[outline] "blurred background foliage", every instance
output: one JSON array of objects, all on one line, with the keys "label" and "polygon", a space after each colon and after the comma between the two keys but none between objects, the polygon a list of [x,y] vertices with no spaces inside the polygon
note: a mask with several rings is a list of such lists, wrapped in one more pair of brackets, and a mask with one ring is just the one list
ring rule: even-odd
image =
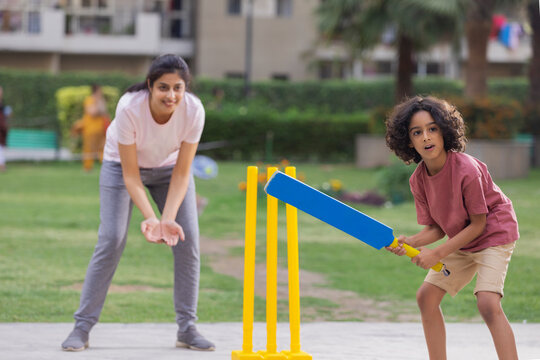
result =
[{"label": "blurred background foliage", "polygon": [[[91,95],[91,86],[75,86],[63,87],[57,90],[55,94],[57,113],[57,118],[61,140],[63,146],[72,147],[68,145],[72,140],[70,134],[70,130],[75,122],[83,117],[84,111],[83,103],[86,97]],[[114,115],[116,105],[120,97],[119,88],[111,86],[103,86],[101,89],[106,102],[107,110],[108,114],[111,119]]]},{"label": "blurred background foliage", "polygon": [[[354,138],[356,134],[383,134],[385,118],[394,104],[394,78],[388,78],[366,81],[314,81],[293,83],[280,81],[253,82],[249,98],[244,95],[244,82],[240,80],[215,80],[196,78],[191,85],[192,91],[201,98],[206,109],[206,124],[202,142],[226,141],[226,145],[207,150],[207,154],[218,159],[248,160],[286,157],[293,160],[314,161],[352,161],[354,154]],[[13,107],[12,128],[36,128],[57,130],[64,142],[62,146],[68,146],[69,126],[82,115],[82,100],[89,84],[95,83],[104,86],[112,118],[117,100],[128,86],[142,79],[121,74],[63,73],[58,75],[36,72],[5,70],[0,69],[0,83],[11,90],[6,93],[6,102]],[[464,116],[472,138],[495,139],[509,139],[522,132],[538,134],[540,130],[538,111],[535,106],[527,106],[528,83],[526,79],[490,79],[489,84],[489,96],[478,100],[464,98],[464,82],[438,77],[414,78],[414,90],[416,94],[438,96],[448,99],[455,104]]]}]

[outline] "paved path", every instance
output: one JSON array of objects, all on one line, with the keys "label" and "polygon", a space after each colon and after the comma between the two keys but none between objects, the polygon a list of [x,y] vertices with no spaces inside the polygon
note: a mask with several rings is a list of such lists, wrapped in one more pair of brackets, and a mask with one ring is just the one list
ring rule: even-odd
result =
[{"label": "paved path", "polygon": [[[77,353],[62,352],[59,346],[71,329],[73,324],[63,323],[0,323],[0,360],[32,360],[95,359],[106,360],[127,359],[131,360],[154,359],[165,360],[169,359],[202,360],[230,359],[232,350],[241,349],[242,335],[242,325],[238,323],[199,324],[198,328],[203,334],[216,343],[217,348],[216,352],[200,352],[174,348],[176,325],[168,323],[161,324],[145,323],[131,324],[99,323],[91,333],[89,350]],[[318,360],[361,359],[390,359],[394,360],[407,359],[428,359],[420,323],[373,323],[351,322],[302,323],[301,333],[302,349]],[[469,359],[480,360],[497,358],[487,326],[480,324],[456,324],[452,323],[447,325],[448,349],[448,359]],[[519,355],[522,360],[540,360],[540,324],[512,324],[517,340]],[[266,342],[265,323],[255,323],[254,328],[254,350],[265,349]],[[278,326],[278,349],[289,349],[288,324],[281,322]]]}]

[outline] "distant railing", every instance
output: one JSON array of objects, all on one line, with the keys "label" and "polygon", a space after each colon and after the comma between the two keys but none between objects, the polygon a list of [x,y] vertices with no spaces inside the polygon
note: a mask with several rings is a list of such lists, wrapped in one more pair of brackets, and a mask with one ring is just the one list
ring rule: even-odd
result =
[{"label": "distant railing", "polygon": [[41,14],[37,11],[30,11],[2,9],[0,9],[0,32],[7,33],[16,33],[20,32],[33,34],[41,32]]},{"label": "distant railing", "polygon": [[136,14],[133,12],[115,12],[112,14],[102,13],[104,14],[75,14],[68,11],[66,14],[66,26],[65,31],[66,35],[81,34],[86,34],[90,35],[94,34],[103,35],[134,35],[136,30],[135,26],[136,20]]}]

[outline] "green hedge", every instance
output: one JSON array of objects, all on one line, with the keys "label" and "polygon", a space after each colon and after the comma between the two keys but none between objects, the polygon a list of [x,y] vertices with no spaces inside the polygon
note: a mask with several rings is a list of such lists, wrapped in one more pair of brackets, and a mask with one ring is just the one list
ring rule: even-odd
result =
[{"label": "green hedge", "polygon": [[[394,81],[391,77],[382,79],[361,81],[317,81],[297,82],[293,83],[280,81],[264,82],[256,82],[251,85],[252,93],[250,101],[258,102],[279,110],[294,109],[304,110],[309,109],[318,109],[318,111],[347,113],[365,110],[380,106],[389,107],[394,104]],[[194,91],[205,101],[212,101],[212,90],[218,88],[225,92],[224,102],[244,103],[245,99],[243,94],[244,82],[239,80],[213,80],[201,78],[194,83]],[[415,92],[426,95],[430,94],[444,97],[458,95],[463,92],[463,84],[458,81],[438,77],[416,78],[414,84]]]},{"label": "green hedge", "polygon": [[[345,113],[368,110],[378,106],[389,107],[393,105],[394,93],[394,81],[391,77],[382,79],[361,81],[322,81],[288,82],[278,81],[256,82],[252,84],[253,94],[249,101],[277,110],[284,111],[288,109],[309,110],[315,109],[320,112],[341,112]],[[13,121],[22,125],[34,118],[49,117],[53,122],[57,115],[56,103],[54,93],[60,88],[68,86],[80,86],[97,83],[103,86],[111,86],[119,89],[121,93],[130,85],[143,79],[122,74],[68,73],[53,75],[49,73],[0,69],[0,84],[4,87],[6,100],[14,109]],[[225,93],[224,102],[242,104],[246,103],[243,93],[244,83],[240,80],[214,80],[198,78],[193,81],[193,91],[206,103],[212,100],[212,89],[221,88]],[[461,95],[463,91],[463,82],[439,77],[414,78],[415,93],[426,95],[430,94],[444,97]],[[490,79],[489,93],[523,102],[528,91],[528,81],[524,78],[511,79]]]},{"label": "green hedge", "polygon": [[56,75],[48,73],[33,71],[25,71],[9,69],[0,69],[0,85],[4,87],[5,102],[13,107],[13,116],[11,120],[11,127],[35,127],[36,119],[44,119],[39,122],[49,122],[42,127],[53,128],[58,128],[57,120],[58,116],[55,94],[58,89],[68,86],[85,86],[96,83],[102,86],[109,86],[117,88],[122,92],[133,83],[141,81],[141,77],[132,77],[122,74],[107,74],[85,73],[78,72],[74,73],[69,72]]},{"label": "green hedge", "polygon": [[474,101],[461,98],[453,102],[462,115],[467,126],[467,133],[469,138],[486,139],[513,139],[524,129],[524,108],[521,102],[503,97],[490,97],[483,99]]},{"label": "green hedge", "polygon": [[228,141],[229,145],[221,148],[207,151],[204,153],[219,159],[276,160],[283,158],[298,160],[318,160],[339,161],[352,160],[354,152],[354,138],[355,134],[368,132],[369,116],[363,112],[358,112],[347,114],[337,114],[306,112],[299,112],[295,110],[281,112],[255,107],[251,108],[245,107],[225,106],[219,110],[206,110],[206,123],[201,142],[222,141]]},{"label": "green hedge", "polygon": [[[343,159],[352,160],[355,133],[384,133],[384,121],[386,113],[392,108],[394,96],[394,79],[388,78],[365,81],[326,81],[288,82],[278,81],[256,82],[252,84],[252,94],[247,101],[243,94],[244,82],[240,80],[215,80],[196,78],[192,85],[193,92],[202,99],[207,111],[207,120],[202,142],[230,140],[231,146],[207,152],[219,158],[260,158],[270,153],[275,157],[294,157],[304,159],[335,160]],[[0,84],[4,87],[6,100],[13,108],[12,127],[37,127],[36,119],[53,129],[62,129],[63,136],[76,115],[69,115],[69,121],[57,105],[55,94],[59,88],[85,86],[94,83],[118,89],[120,94],[130,85],[143,79],[122,74],[66,73],[55,75],[47,73],[0,69]],[[491,79],[488,84],[490,93],[507,99],[508,105],[490,100],[492,104],[463,103],[457,107],[464,113],[466,121],[473,123],[475,136],[481,137],[504,136],[528,129],[538,130],[537,110],[522,111],[518,109],[525,101],[528,90],[528,82],[525,78],[513,79]],[[436,95],[450,100],[462,98],[463,82],[437,77],[414,78],[415,92],[422,95]],[[215,104],[213,89],[222,89],[225,94],[221,104]],[[111,115],[116,104],[111,98]],[[523,128],[519,129],[522,124],[521,117],[525,117]],[[273,133],[273,141],[266,140]]]}]

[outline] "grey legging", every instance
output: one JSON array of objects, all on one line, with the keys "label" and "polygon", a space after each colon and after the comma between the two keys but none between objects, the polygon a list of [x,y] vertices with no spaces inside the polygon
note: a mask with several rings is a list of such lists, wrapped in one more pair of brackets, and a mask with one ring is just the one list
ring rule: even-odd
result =
[{"label": "grey legging", "polygon": [[[82,291],[79,308],[74,315],[76,326],[88,331],[97,323],[104,304],[107,292],[126,243],[127,235],[133,204],[123,181],[121,163],[104,160],[100,175],[100,225],[98,233],[98,241],[88,267]],[[179,209],[176,220],[183,228],[185,235],[185,241],[179,241],[177,245],[172,248],[174,259],[174,303],[176,314],[176,320],[180,331],[184,331],[195,322],[196,316],[198,295],[200,262],[199,253],[199,234],[194,179],[191,177],[186,196]],[[162,168],[140,169],[141,179],[143,183],[148,189],[160,212],[162,212],[165,202],[172,171],[172,166]]]}]

